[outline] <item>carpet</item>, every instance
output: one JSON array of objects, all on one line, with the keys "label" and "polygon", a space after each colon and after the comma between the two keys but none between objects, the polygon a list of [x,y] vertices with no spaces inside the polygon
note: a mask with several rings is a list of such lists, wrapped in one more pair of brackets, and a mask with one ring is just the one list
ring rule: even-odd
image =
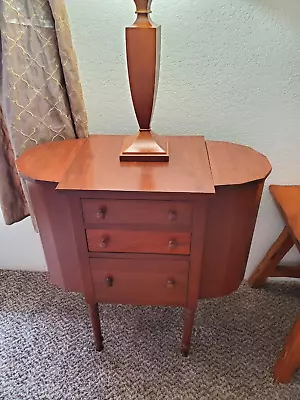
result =
[{"label": "carpet", "polygon": [[0,271],[0,400],[7,400],[78,400],[126,399],[135,400],[187,399],[240,400],[257,399],[300,400],[300,373],[296,374],[292,383],[288,385],[278,385],[273,382],[271,370],[284,339],[300,308],[300,292],[298,283],[269,282],[263,289],[250,289],[245,282],[236,293],[221,299],[199,301],[190,356],[186,358],[182,357],[179,351],[182,327],[182,309],[139,307],[116,305],[104,305],[100,307],[103,328],[105,350],[98,354],[94,349],[88,313],[82,295],[66,293],[48,283],[48,275],[43,273]]}]

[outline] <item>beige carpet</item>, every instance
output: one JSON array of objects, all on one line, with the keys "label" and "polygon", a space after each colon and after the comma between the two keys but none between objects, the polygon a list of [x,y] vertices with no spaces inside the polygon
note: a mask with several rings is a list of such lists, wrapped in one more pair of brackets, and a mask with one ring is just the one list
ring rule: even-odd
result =
[{"label": "beige carpet", "polygon": [[88,314],[82,296],[63,292],[47,283],[47,274],[0,271],[0,400],[48,400],[154,399],[193,399],[232,400],[237,399],[300,400],[300,373],[297,373],[291,385],[278,385],[273,382],[271,371],[275,358],[282,345],[285,335],[300,309],[300,288],[297,283],[269,283],[264,289],[252,290],[245,283],[237,293],[222,299],[201,301],[198,309],[191,353],[187,359],[179,354],[182,320],[182,310],[178,309],[101,305],[106,350],[99,354],[94,350]]}]

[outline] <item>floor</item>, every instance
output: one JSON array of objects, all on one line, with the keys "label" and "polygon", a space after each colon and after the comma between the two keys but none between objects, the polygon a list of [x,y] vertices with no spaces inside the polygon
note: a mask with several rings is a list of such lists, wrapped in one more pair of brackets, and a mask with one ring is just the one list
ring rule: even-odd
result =
[{"label": "floor", "polygon": [[222,299],[201,301],[199,305],[190,356],[184,359],[179,352],[182,322],[182,309],[176,309],[106,305],[101,307],[105,348],[101,354],[94,350],[87,309],[81,295],[64,292],[48,283],[48,274],[38,273],[0,271],[0,400],[64,400],[145,399],[154,400],[179,399],[246,400],[251,399],[300,400],[300,371],[296,374],[292,383],[288,385],[278,385],[273,382],[271,370],[278,352],[281,348],[285,335],[300,309],[300,295],[299,284],[271,282],[262,289],[250,289],[245,282],[235,294]]}]

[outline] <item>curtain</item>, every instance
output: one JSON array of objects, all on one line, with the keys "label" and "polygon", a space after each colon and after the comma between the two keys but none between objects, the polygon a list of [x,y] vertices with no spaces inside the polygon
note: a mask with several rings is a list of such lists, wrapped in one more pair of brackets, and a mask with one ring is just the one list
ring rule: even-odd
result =
[{"label": "curtain", "polygon": [[86,137],[88,133],[87,119],[79,76],[75,52],[73,48],[67,15],[63,0],[0,0],[0,131],[0,204],[6,224],[13,224],[30,214],[23,184],[16,170],[15,159],[26,149],[44,142]]}]

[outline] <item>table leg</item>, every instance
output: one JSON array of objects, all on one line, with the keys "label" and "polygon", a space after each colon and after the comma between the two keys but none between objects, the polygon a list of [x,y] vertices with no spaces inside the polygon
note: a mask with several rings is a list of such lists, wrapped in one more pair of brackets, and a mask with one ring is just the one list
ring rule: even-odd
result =
[{"label": "table leg", "polygon": [[101,331],[101,327],[99,315],[98,304],[96,303],[94,304],[88,304],[89,312],[93,330],[94,338],[96,349],[98,351],[102,351],[103,349],[103,337]]},{"label": "table leg", "polygon": [[184,328],[182,341],[181,350],[182,355],[186,357],[189,353],[191,337],[194,324],[194,320],[196,309],[185,308],[184,313]]},{"label": "table leg", "polygon": [[286,339],[283,350],[280,356],[275,365],[274,370],[274,377],[277,382],[282,383],[289,383],[296,369],[300,368],[300,316],[298,316],[289,334]]},{"label": "table leg", "polygon": [[269,276],[272,276],[278,265],[281,260],[289,250],[293,247],[294,243],[292,238],[286,226],[279,236],[271,247],[267,253],[264,258],[251,275],[248,280],[249,285],[254,288],[257,288],[263,285]]}]

